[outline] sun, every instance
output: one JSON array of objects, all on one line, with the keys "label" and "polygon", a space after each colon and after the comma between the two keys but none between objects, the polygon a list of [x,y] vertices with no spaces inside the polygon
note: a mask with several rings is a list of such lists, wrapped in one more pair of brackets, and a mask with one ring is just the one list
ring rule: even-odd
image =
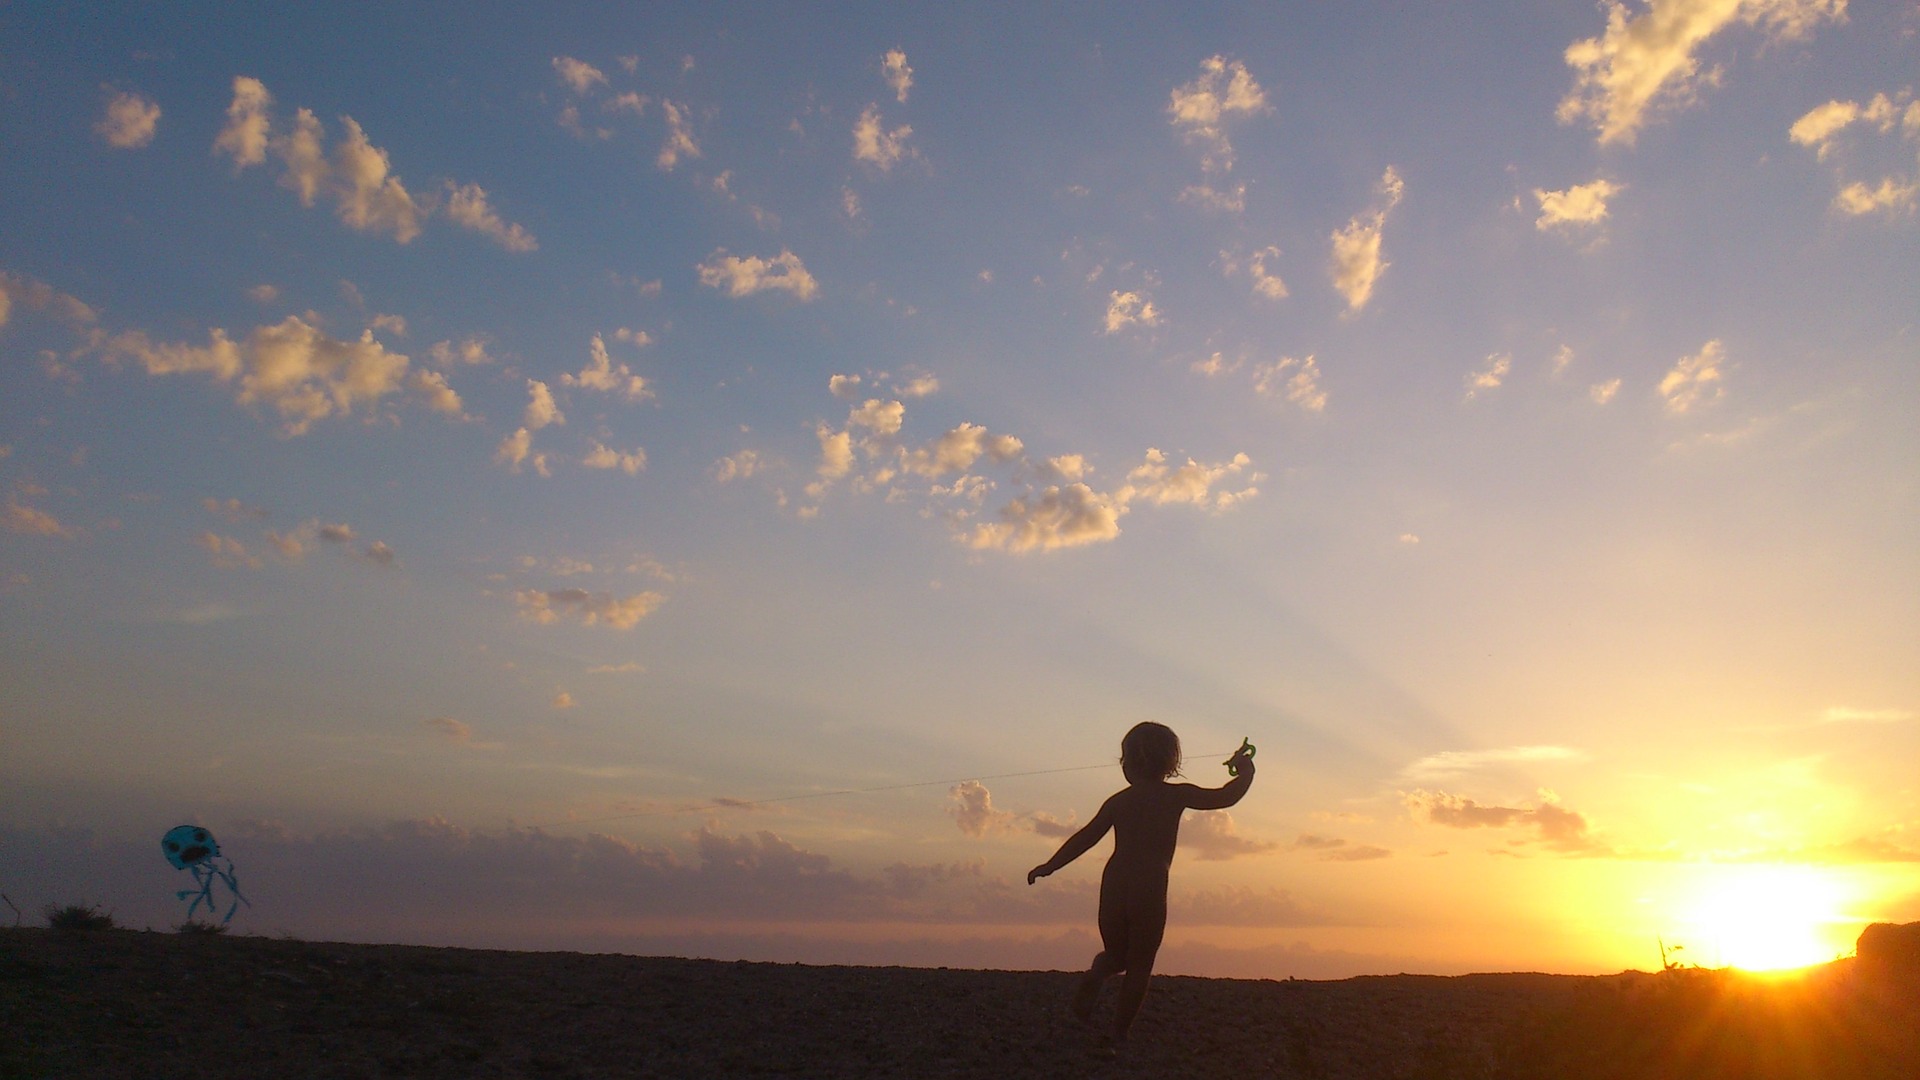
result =
[{"label": "sun", "polygon": [[1691,937],[1687,944],[1690,961],[1711,966],[1726,965],[1750,971],[1774,971],[1804,967],[1833,960],[1844,947],[1837,947],[1830,935],[1846,921],[1838,910],[1842,897],[1839,881],[1815,868],[1796,866],[1724,867],[1703,890],[1687,916]]}]

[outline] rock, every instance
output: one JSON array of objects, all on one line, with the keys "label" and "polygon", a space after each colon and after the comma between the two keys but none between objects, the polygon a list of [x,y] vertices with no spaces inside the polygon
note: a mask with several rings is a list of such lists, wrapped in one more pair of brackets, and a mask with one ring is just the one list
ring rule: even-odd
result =
[{"label": "rock", "polygon": [[1909,978],[1920,978],[1920,922],[1901,924],[1877,923],[1867,926],[1857,939],[1856,954],[1861,968],[1883,975],[1898,975]]}]

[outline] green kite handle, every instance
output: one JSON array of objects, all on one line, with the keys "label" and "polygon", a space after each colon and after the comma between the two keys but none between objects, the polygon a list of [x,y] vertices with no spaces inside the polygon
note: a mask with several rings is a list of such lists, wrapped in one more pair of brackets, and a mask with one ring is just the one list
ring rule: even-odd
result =
[{"label": "green kite handle", "polygon": [[1230,776],[1238,777],[1239,773],[1239,768],[1236,762],[1242,756],[1249,758],[1254,757],[1257,749],[1247,738],[1243,737],[1243,745],[1224,763],[1228,768]]}]

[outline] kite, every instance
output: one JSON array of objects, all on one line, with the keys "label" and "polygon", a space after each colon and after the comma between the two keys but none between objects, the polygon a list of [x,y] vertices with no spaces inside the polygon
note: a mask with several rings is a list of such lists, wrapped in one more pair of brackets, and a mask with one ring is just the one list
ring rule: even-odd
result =
[{"label": "kite", "polygon": [[183,900],[193,897],[187,912],[188,922],[192,922],[194,914],[204,902],[210,917],[216,906],[212,891],[216,880],[224,883],[233,900],[220,925],[229,924],[240,903],[250,904],[239,890],[232,861],[222,856],[217,842],[209,831],[198,826],[182,825],[169,830],[162,839],[161,844],[164,854],[173,867],[190,871],[198,888],[177,891],[177,898]]}]

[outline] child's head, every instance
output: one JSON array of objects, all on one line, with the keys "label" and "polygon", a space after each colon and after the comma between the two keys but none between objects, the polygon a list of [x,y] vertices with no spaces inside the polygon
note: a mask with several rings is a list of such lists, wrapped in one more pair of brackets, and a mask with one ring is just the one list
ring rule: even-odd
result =
[{"label": "child's head", "polygon": [[1160,723],[1148,721],[1137,724],[1123,737],[1121,763],[1125,774],[1163,780],[1178,774],[1182,759],[1179,737],[1168,727]]}]

